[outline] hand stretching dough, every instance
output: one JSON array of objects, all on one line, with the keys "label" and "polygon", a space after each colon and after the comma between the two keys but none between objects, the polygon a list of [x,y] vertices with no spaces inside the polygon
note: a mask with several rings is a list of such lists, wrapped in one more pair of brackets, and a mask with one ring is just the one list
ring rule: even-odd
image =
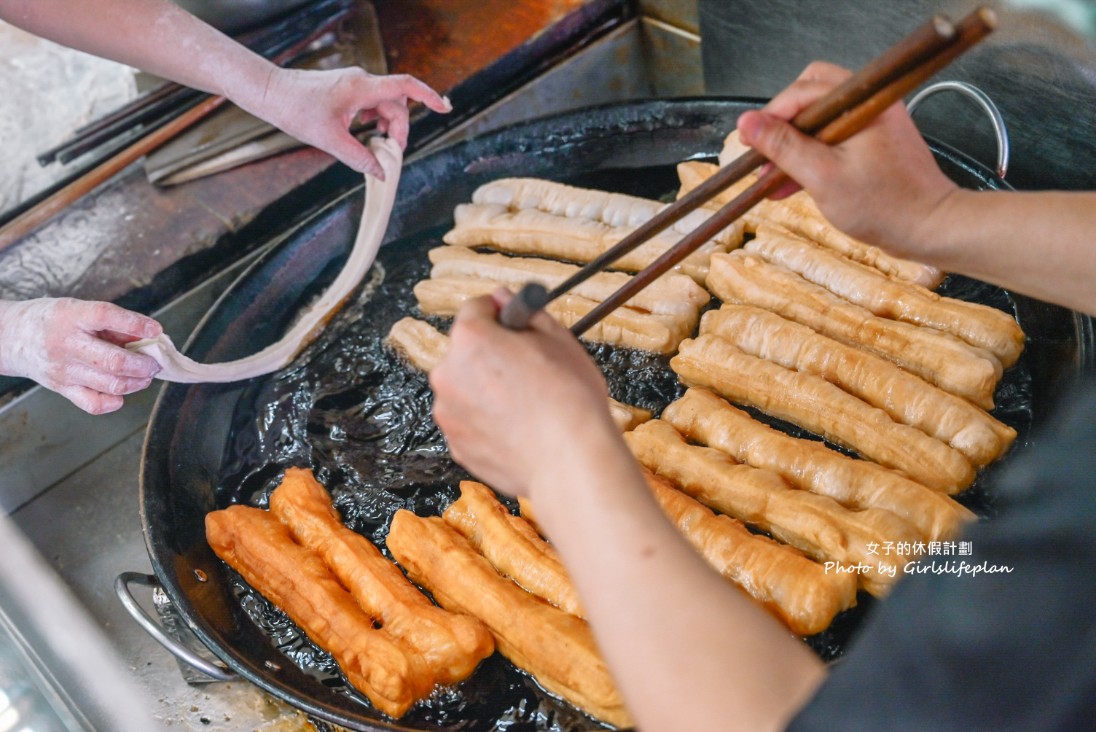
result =
[{"label": "hand stretching dough", "polygon": [[277,342],[250,356],[235,361],[211,364],[200,364],[180,354],[169,337],[163,334],[155,339],[144,339],[127,345],[128,349],[151,356],[162,366],[156,378],[181,383],[219,383],[237,381],[267,374],[287,366],[319,333],[325,324],[338,310],[372,265],[388,225],[400,176],[402,152],[398,144],[389,138],[373,137],[370,142],[370,147],[384,170],[385,180],[381,182],[370,176],[366,176],[364,209],[359,230],[349,259],[337,278],[316,302],[303,313],[287,334]]},{"label": "hand stretching dough", "polygon": [[255,589],[287,614],[313,642],[331,654],[352,685],[368,697],[379,710],[393,717],[402,716],[413,703],[429,694],[433,687],[433,679],[423,659],[387,633],[374,628],[372,622],[317,555],[296,543],[285,526],[268,511],[241,505],[208,513],[205,520],[207,540],[217,555],[239,573]]},{"label": "hand stretching dough", "polygon": [[403,642],[426,661],[436,682],[450,684],[468,678],[481,660],[494,652],[493,638],[483,624],[469,616],[450,613],[434,605],[366,538],[346,527],[332,505],[328,494],[307,469],[290,468],[270,498],[270,510],[284,524],[299,543],[318,554],[366,613],[380,623],[380,627]]},{"label": "hand stretching dough", "polygon": [[456,530],[502,574],[510,578],[522,587],[572,615],[584,617],[577,593],[555,549],[542,539],[529,522],[522,518],[512,515],[487,486],[473,481],[462,481],[460,485],[461,496],[443,512],[443,520]]},{"label": "hand stretching dough", "polygon": [[819,377],[791,370],[745,353],[727,341],[712,334],[704,334],[695,339],[683,342],[678,354],[671,361],[671,367],[686,385],[705,387],[722,395],[730,401],[754,406],[766,413],[801,426],[883,465],[900,470],[918,482],[932,489],[953,493],[963,490],[973,482],[976,471],[963,455],[944,443],[914,428],[894,422],[887,414]]},{"label": "hand stretching dough", "polygon": [[618,727],[629,727],[632,722],[586,622],[557,608],[527,592],[497,572],[486,559],[475,551],[466,539],[439,518],[421,518],[406,510],[398,510],[393,518],[387,540],[389,550],[414,581],[430,591],[439,603],[449,610],[471,614],[483,621],[494,634],[499,651],[518,667],[529,673],[548,691],[559,695],[594,716]]},{"label": "hand stretching dough", "polygon": [[[447,350],[449,341],[448,336],[442,333],[426,322],[410,317],[405,317],[393,324],[385,342],[408,359],[415,368],[428,373],[438,364]],[[620,431],[626,431],[651,418],[650,411],[614,400],[610,396],[608,403],[611,416]]]},{"label": "hand stretching dough", "polygon": [[903,518],[919,530],[926,541],[952,539],[964,523],[975,518],[970,511],[952,499],[873,462],[851,458],[829,448],[817,441],[793,437],[760,422],[709,391],[692,388],[663,411],[661,419],[671,424],[691,442],[708,446],[726,453],[739,462],[777,472],[795,487],[832,498],[842,505],[854,509],[878,508],[888,510]]}]

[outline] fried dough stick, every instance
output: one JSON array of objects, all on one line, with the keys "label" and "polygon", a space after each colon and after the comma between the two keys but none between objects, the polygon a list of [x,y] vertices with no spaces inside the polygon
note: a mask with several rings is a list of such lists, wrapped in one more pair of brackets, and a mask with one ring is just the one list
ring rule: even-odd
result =
[{"label": "fried dough stick", "polygon": [[947,391],[967,399],[985,409],[993,409],[993,391],[1002,372],[1001,364],[989,353],[973,347],[945,333],[879,317],[780,267],[770,265],[757,256],[743,252],[714,256],[707,285],[722,301],[757,306],[809,327],[838,341],[867,350],[891,361]]},{"label": "fried dough stick", "polygon": [[[389,345],[406,357],[415,368],[428,373],[435,367],[447,351],[449,342],[448,337],[426,322],[410,317],[405,317],[395,323],[390,330],[386,340]],[[651,418],[651,413],[647,410],[620,402],[609,397],[608,402],[613,421],[622,432],[626,431]]]},{"label": "fried dough stick", "polygon": [[768,414],[803,427],[881,464],[901,471],[916,481],[934,490],[956,493],[968,487],[975,478],[974,468],[963,455],[944,443],[914,428],[894,422],[883,410],[875,408],[819,377],[791,370],[745,353],[730,343],[712,334],[704,334],[695,339],[683,342],[678,354],[671,361],[671,367],[687,386],[700,386],[716,392],[733,402],[753,406]]},{"label": "fried dough stick", "polygon": [[450,613],[434,605],[366,538],[346,527],[331,503],[328,493],[314,478],[308,469],[290,468],[270,498],[270,510],[287,527],[298,542],[318,555],[369,616],[379,621],[383,629],[400,640],[425,660],[437,683],[450,684],[465,679],[474,671],[479,662],[494,653],[493,637],[483,624],[469,616]]},{"label": "fried dough stick", "polygon": [[726,453],[739,462],[778,473],[795,487],[832,498],[842,505],[854,509],[878,508],[892,511],[918,529],[926,541],[950,539],[956,535],[963,524],[976,518],[970,511],[952,499],[870,461],[852,459],[813,440],[795,438],[760,422],[707,390],[692,388],[663,411],[661,419],[672,425],[691,442],[703,444]]},{"label": "fried dough stick", "polygon": [[331,654],[353,686],[367,696],[377,709],[393,717],[401,717],[413,703],[430,693],[434,681],[423,659],[385,632],[374,628],[370,617],[365,614],[317,555],[296,543],[285,526],[268,511],[235,504],[227,509],[210,512],[205,520],[207,539],[216,554],[240,574],[251,586],[285,612],[313,642]]},{"label": "fried dough stick", "polygon": [[856,604],[856,578],[852,573],[829,572],[796,549],[751,532],[739,521],[724,515],[717,515],[699,502],[677,489],[665,479],[644,468],[648,485],[664,512],[678,530],[711,566],[762,604],[779,618],[796,634],[811,635],[827,629],[836,614]]},{"label": "fried dough stick", "polygon": [[[579,270],[578,266],[548,259],[476,252],[464,247],[443,246],[429,250],[428,255],[432,264],[431,277],[439,279],[457,279],[462,278],[488,280],[514,289],[534,280],[549,289],[553,289]],[[695,324],[700,311],[712,298],[706,289],[687,276],[673,272],[668,272],[655,280],[643,290],[624,304],[640,312],[646,312]],[[569,291],[573,294],[598,302],[605,300],[632,279],[631,275],[620,272],[599,272]]]},{"label": "fried dough stick", "polygon": [[[943,274],[935,267],[892,256],[878,248],[848,236],[829,223],[808,194],[801,191],[780,201],[762,201],[743,217],[746,231],[754,233],[763,225],[775,225],[815,242],[855,261],[875,269],[891,277],[930,288],[938,286]],[[678,197],[684,196],[716,172],[718,166],[697,161],[680,163],[677,169],[681,187]],[[713,199],[709,207],[721,207],[758,180],[752,174]]]},{"label": "fried dough stick", "polygon": [[511,514],[486,485],[471,481],[462,481],[460,485],[461,495],[443,514],[444,521],[457,531],[503,575],[512,579],[520,586],[572,615],[584,617],[577,593],[555,549],[542,539],[528,521]]},{"label": "fried dough stick", "polygon": [[719,336],[747,353],[791,369],[821,377],[887,413],[895,421],[914,427],[952,446],[977,466],[984,466],[1004,453],[1016,437],[1015,431],[964,399],[945,391],[902,369],[895,364],[866,351],[849,346],[768,311],[750,306],[724,304],[720,309],[706,312],[699,331]]},{"label": "fried dough stick", "polygon": [[[833,561],[862,568],[858,578],[866,590],[877,596],[885,594],[900,574],[901,568],[888,557],[871,555],[869,545],[879,545],[886,541],[916,541],[919,537],[917,530],[895,514],[881,509],[849,510],[830,498],[793,488],[774,472],[739,464],[719,450],[691,445],[669,424],[660,420],[653,420],[624,435],[626,442],[641,463],[705,505],[766,531],[776,538],[793,546],[819,561]],[[883,566],[891,568],[881,573],[877,569]]]},{"label": "fried dough stick", "polygon": [[498,573],[484,557],[475,551],[465,538],[439,518],[421,518],[406,510],[398,510],[393,517],[387,540],[388,549],[415,582],[429,590],[444,608],[477,616],[495,635],[498,650],[518,667],[529,673],[546,689],[596,717],[616,726],[625,727],[631,725],[631,719],[595,643],[591,630],[585,621],[567,613],[532,595]]},{"label": "fried dough stick", "polygon": [[[584,334],[584,340],[659,353],[671,353],[681,340],[691,334],[695,324],[676,318],[669,318],[622,307],[613,311]],[[489,295],[498,288],[498,284],[487,280],[457,279],[424,279],[414,286],[414,294],[423,313],[432,315],[453,316],[465,302],[474,298]],[[547,304],[546,311],[565,327],[572,325],[597,305],[594,301],[574,295],[566,294]]]},{"label": "fried dough stick", "polygon": [[948,332],[970,344],[993,353],[1006,369],[1014,364],[1023,350],[1024,335],[1014,317],[995,308],[943,296],[914,284],[893,280],[878,272],[797,237],[764,226],[759,228],[757,237],[745,246],[746,251],[757,254],[769,263],[783,267],[878,316]]}]

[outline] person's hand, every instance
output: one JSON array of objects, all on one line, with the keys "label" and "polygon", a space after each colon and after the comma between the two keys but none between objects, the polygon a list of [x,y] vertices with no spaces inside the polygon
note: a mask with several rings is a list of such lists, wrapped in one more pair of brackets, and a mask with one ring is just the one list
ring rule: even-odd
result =
[{"label": "person's hand", "polygon": [[461,309],[453,325],[448,354],[429,374],[435,397],[434,419],[445,435],[453,458],[483,481],[502,492],[536,498],[531,489],[533,478],[555,474],[562,462],[574,461],[587,444],[596,449],[599,434],[620,441],[607,410],[607,389],[603,376],[578,340],[543,311],[536,313],[526,331],[508,331],[497,322],[498,309],[513,296],[503,289],[493,296],[472,300]]},{"label": "person's hand", "polygon": [[[808,138],[785,121],[852,75],[848,71],[828,63],[816,62],[807,67],[798,80],[771,100],[762,110],[745,112],[737,122],[742,142],[756,149],[810,193],[828,219],[843,232],[903,256],[916,256],[920,230],[957,186],[944,175],[902,104],[893,105],[859,133],[840,145],[831,147]],[[779,195],[786,195],[796,189],[783,188]]]},{"label": "person's hand", "polygon": [[146,388],[160,368],[155,359],[125,350],[121,345],[143,338],[154,338],[163,331],[155,320],[105,302],[91,302],[65,298],[57,299],[43,298],[19,302],[0,301],[0,374],[30,378],[66,397],[78,407],[92,414],[102,414],[118,410],[123,404],[123,396]]},{"label": "person's hand", "polygon": [[355,170],[383,179],[383,171],[371,151],[348,131],[354,123],[376,120],[378,130],[395,140],[402,148],[406,148],[409,126],[408,100],[418,101],[437,113],[451,112],[451,105],[426,84],[408,75],[376,76],[356,66],[333,70],[311,71],[278,68],[272,71],[268,83],[256,102],[248,102],[249,94],[237,101],[244,108],[278,127],[297,139],[327,152]]}]

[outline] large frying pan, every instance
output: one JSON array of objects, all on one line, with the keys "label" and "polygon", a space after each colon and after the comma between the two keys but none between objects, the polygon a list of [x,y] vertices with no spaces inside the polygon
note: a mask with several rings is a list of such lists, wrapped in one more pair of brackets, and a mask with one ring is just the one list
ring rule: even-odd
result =
[{"label": "large frying pan", "polygon": [[[463,720],[462,729],[492,729],[501,710],[540,698],[534,688],[513,690],[515,673],[496,659],[477,672],[459,704],[441,700],[399,723],[384,718],[324,674],[324,662],[271,611],[245,592],[205,543],[203,522],[206,512],[238,500],[262,505],[266,490],[286,464],[314,465],[328,484],[342,485],[336,501],[355,527],[383,539],[385,518],[364,515],[415,502],[426,511],[442,509],[445,492],[426,499],[416,490],[439,477],[431,461],[444,460],[430,434],[426,383],[411,376],[394,378],[374,342],[410,302],[406,284],[426,274],[424,250],[451,221],[452,209],[484,181],[512,175],[536,176],[656,197],[676,188],[672,165],[683,159],[716,153],[739,113],[756,105],[754,101],[705,99],[635,103],[591,109],[513,127],[447,149],[406,167],[382,258],[384,279],[365,305],[352,304],[319,343],[286,373],[255,382],[227,385],[167,385],[159,396],[147,434],[141,474],[141,511],[147,545],[156,577],[188,626],[234,672],[318,718],[358,730],[437,729]],[[350,246],[361,209],[359,190],[336,201],[286,237],[246,273],[210,312],[189,345],[189,354],[202,361],[229,361],[255,352],[277,338],[301,307],[334,277]],[[1040,420],[1064,381],[1093,369],[1092,322],[1068,311],[961,281],[953,285],[960,294],[1014,308],[1030,338],[1026,354],[1000,400],[1012,405],[1009,417],[1023,429]],[[360,428],[363,416],[407,420],[412,438],[394,447],[383,440],[369,465],[360,459],[329,462],[355,435],[328,422],[344,417]],[[509,709],[506,729],[568,728],[597,726],[548,700],[536,714]],[[1001,181],[960,154],[939,147],[934,150],[946,172],[962,185],[981,189],[1005,187]],[[366,368],[323,357],[323,349],[357,337]],[[372,388],[383,380],[394,392],[414,392],[393,409],[377,403]],[[388,464],[385,450],[414,452],[414,463]],[[322,447],[304,446],[313,430],[326,436]],[[363,490],[384,497],[380,503],[358,502]],[[635,400],[658,401],[665,384]],[[511,685],[509,692],[492,692],[495,684]],[[255,455],[266,455],[272,464],[256,464]],[[276,644],[309,670],[298,668]]]}]

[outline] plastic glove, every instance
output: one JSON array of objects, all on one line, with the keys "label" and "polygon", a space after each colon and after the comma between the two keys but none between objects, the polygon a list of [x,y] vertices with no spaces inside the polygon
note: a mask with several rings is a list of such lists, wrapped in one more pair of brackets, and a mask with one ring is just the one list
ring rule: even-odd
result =
[{"label": "plastic glove", "polygon": [[126,351],[121,345],[142,338],[157,337],[162,331],[161,325],[152,319],[105,302],[90,302],[67,298],[55,299],[44,298],[20,302],[0,301],[0,374],[27,377],[64,396],[80,408],[92,414],[102,414],[118,410],[123,404],[123,396],[147,388],[160,367],[152,358]]},{"label": "plastic glove", "polygon": [[376,120],[378,130],[395,140],[401,148],[406,148],[409,126],[408,100],[421,102],[432,110],[443,113],[451,111],[450,103],[421,81],[407,75],[376,76],[356,67],[319,71],[275,69],[257,101],[249,101],[250,93],[234,100],[248,111],[268,121],[299,140],[328,152],[353,169],[383,179],[383,172],[372,152],[349,132],[353,123]]}]

